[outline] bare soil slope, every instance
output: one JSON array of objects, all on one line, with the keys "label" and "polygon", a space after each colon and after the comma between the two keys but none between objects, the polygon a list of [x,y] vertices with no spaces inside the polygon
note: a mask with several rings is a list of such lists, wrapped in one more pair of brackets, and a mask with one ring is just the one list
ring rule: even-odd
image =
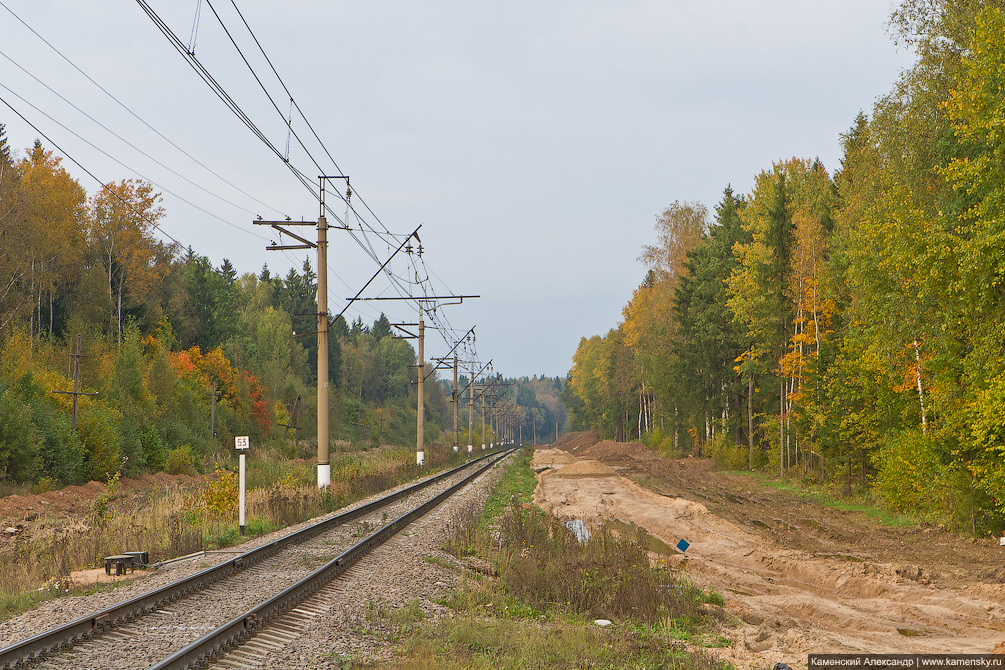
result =
[{"label": "bare soil slope", "polygon": [[[696,459],[668,460],[638,444],[569,439],[565,455],[550,449],[538,449],[535,466],[556,465],[539,473],[536,504],[562,518],[577,518],[594,528],[610,518],[640,525],[671,547],[681,538],[690,542],[685,567],[692,580],[722,592],[733,621],[734,648],[727,653],[737,664],[769,667],[778,661],[804,666],[807,653],[861,652],[880,653],[947,652],[989,653],[1005,636],[1005,548],[990,540],[973,540],[932,527],[888,528],[861,513],[844,512],[789,493],[761,485],[752,477],[715,472],[708,460]],[[572,454],[577,461],[557,467]],[[609,475],[593,463],[610,466]]]},{"label": "bare soil slope", "polygon": [[[88,514],[93,508],[96,502],[106,492],[106,485],[95,480],[83,485],[67,487],[38,494],[12,495],[0,498],[0,525],[5,527],[24,528],[30,522],[64,518],[75,518]],[[133,507],[168,489],[181,486],[194,486],[202,483],[202,478],[184,475],[171,475],[163,473],[145,474],[135,479],[123,478],[118,483],[112,508]]]}]

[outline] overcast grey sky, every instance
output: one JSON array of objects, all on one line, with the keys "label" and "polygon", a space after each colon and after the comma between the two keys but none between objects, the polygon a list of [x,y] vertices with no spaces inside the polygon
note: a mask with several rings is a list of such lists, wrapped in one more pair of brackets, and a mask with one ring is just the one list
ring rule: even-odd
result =
[{"label": "overcast grey sky", "polygon": [[[404,234],[419,226],[433,290],[483,296],[443,311],[459,334],[477,323],[478,353],[504,375],[565,375],[580,337],[604,333],[621,319],[621,309],[645,273],[637,259],[643,244],[653,243],[655,216],[674,200],[698,200],[713,210],[727,184],[745,194],[759,171],[789,156],[819,157],[831,171],[840,160],[839,135],[893,83],[913,56],[894,47],[886,31],[890,0],[735,0],[450,2],[257,0],[238,5],[304,114],[362,198],[390,231]],[[141,175],[166,189],[164,231],[218,263],[228,257],[240,272],[299,268],[308,252],[265,252],[271,236],[250,224],[255,215],[315,219],[319,210],[311,192],[210,92],[135,1],[2,0],[3,4],[166,137],[241,190],[233,190],[133,119],[0,6],[0,96],[104,182]],[[147,0],[185,45],[191,44],[196,8],[201,7],[194,54],[282,153],[286,149],[289,100],[225,0]],[[337,312],[378,267],[345,231],[331,232],[330,305]],[[231,202],[212,197],[114,138],[27,75],[18,66],[186,179]],[[415,320],[405,303],[357,303],[346,316],[371,322],[383,307],[394,322]],[[0,104],[11,146],[24,150],[37,132]],[[269,103],[216,20],[215,8],[278,103],[279,113]],[[320,172],[293,139],[289,161],[314,180]],[[122,167],[28,106],[29,102],[131,168]],[[292,126],[315,157],[325,156],[295,113]],[[92,195],[98,184],[69,162],[66,166]],[[389,280],[381,278],[366,295],[397,295]],[[385,260],[389,241],[371,235],[372,253]],[[427,354],[444,355],[449,346],[434,336]],[[407,263],[395,261],[393,269],[402,278],[416,279]],[[328,175],[337,171],[326,158],[320,165]]]}]

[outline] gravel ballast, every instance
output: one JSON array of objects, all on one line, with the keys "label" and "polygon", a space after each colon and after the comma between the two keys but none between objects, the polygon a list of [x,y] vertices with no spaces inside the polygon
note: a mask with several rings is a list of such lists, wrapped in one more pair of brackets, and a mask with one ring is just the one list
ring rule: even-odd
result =
[{"label": "gravel ballast", "polygon": [[[442,566],[458,563],[438,548],[462,519],[469,519],[476,507],[479,511],[501,471],[498,465],[364,559],[333,586],[337,598],[306,626],[300,639],[273,654],[276,658],[264,659],[263,667],[328,667],[336,665],[338,656],[369,656],[387,654],[389,650],[380,650],[375,637],[359,632],[369,602],[395,607],[417,598],[429,615],[442,608],[432,602],[455,585],[460,571]],[[251,594],[239,594],[236,589],[215,586],[198,597],[200,616],[192,617],[180,601],[141,619],[142,633],[135,622],[119,627],[114,634],[79,645],[70,655],[79,667],[108,668],[145,667],[174,647],[182,629],[199,634],[213,628],[213,610],[253,607],[260,599],[261,588],[248,589]],[[153,574],[113,590],[84,597],[70,597],[50,601],[0,625],[0,648],[151,590],[234,557],[235,549],[208,553],[164,565]],[[288,560],[291,573],[306,572],[330,558],[331,551],[351,544],[348,537],[365,535],[377,526],[382,512],[393,517],[415,504],[415,495],[374,513],[377,518],[356,520],[324,535],[323,546],[300,550]],[[238,551],[253,549],[326,517],[321,517],[245,543]],[[291,575],[277,575],[281,570],[255,567],[245,574],[286,582]],[[385,492],[345,508],[350,509],[382,496]],[[134,650],[123,659],[122,647]],[[441,565],[425,560],[432,557]]]},{"label": "gravel ballast", "polygon": [[397,608],[416,600],[426,616],[434,617],[443,615],[448,611],[436,602],[458,586],[461,575],[461,566],[457,559],[441,549],[443,543],[482,510],[511,456],[499,463],[422,519],[412,524],[400,534],[361,560],[340,583],[337,597],[331,599],[330,608],[307,627],[293,643],[264,657],[259,667],[306,670],[320,668],[342,668],[346,659],[377,661],[391,657],[395,649],[383,637],[380,622],[366,621],[366,613],[371,606]]}]

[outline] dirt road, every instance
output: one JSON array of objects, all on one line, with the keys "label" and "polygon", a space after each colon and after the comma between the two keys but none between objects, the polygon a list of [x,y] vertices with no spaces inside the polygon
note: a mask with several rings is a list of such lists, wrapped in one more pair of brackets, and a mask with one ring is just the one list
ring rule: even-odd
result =
[{"label": "dirt road", "polygon": [[541,468],[534,502],[561,518],[582,520],[592,529],[611,519],[638,524],[671,547],[681,538],[690,542],[684,567],[695,582],[715,588],[725,597],[734,644],[727,654],[737,666],[771,667],[777,661],[804,667],[808,653],[938,653],[949,652],[988,653],[1005,639],[1005,549],[992,540],[973,540],[932,527],[887,528],[862,513],[840,511],[794,494],[761,485],[755,478],[714,472],[710,462],[700,459],[667,460],[635,443],[598,442],[588,434],[573,434],[556,444],[561,449],[538,449],[534,466]]}]

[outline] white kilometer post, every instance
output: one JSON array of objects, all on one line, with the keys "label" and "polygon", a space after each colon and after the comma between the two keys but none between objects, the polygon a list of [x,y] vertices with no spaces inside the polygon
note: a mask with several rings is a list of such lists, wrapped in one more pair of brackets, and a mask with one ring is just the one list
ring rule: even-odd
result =
[{"label": "white kilometer post", "polygon": [[239,458],[239,531],[242,537],[245,533],[245,502],[246,498],[245,494],[246,486],[246,452],[249,448],[249,436],[239,436],[235,438],[235,448],[240,451]]}]

